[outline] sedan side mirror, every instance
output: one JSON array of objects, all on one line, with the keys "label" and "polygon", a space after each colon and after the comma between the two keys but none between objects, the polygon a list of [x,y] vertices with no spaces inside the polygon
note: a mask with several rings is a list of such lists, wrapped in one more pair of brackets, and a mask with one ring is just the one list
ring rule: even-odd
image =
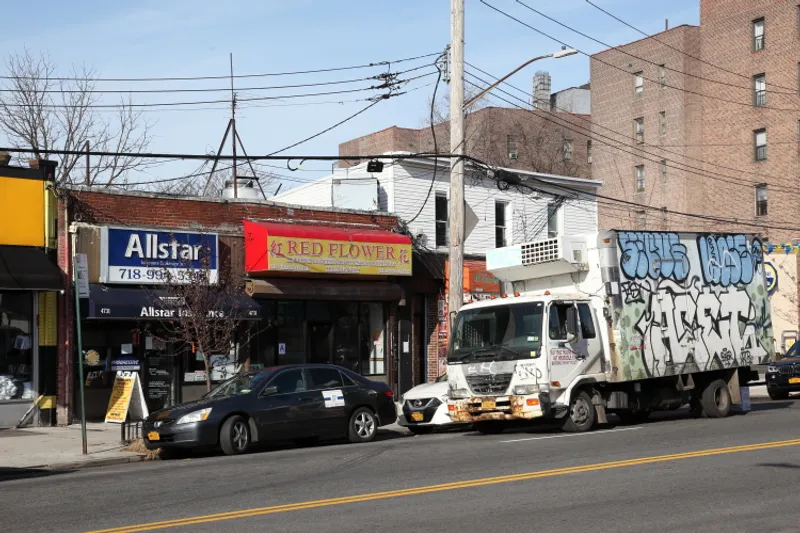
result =
[{"label": "sedan side mirror", "polygon": [[278,387],[276,386],[268,386],[263,389],[260,395],[262,397],[266,397],[278,393]]}]

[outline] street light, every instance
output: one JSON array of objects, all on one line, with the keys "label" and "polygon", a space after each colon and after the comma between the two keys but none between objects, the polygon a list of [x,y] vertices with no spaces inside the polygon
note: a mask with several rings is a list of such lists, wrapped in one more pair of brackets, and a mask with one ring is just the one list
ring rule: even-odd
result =
[{"label": "street light", "polygon": [[521,70],[536,61],[547,58],[552,58],[556,59],[578,54],[577,50],[570,48],[563,48],[560,50],[550,54],[539,56],[529,60],[518,67],[506,75],[499,79],[464,103],[463,107],[467,108],[501,83]]}]

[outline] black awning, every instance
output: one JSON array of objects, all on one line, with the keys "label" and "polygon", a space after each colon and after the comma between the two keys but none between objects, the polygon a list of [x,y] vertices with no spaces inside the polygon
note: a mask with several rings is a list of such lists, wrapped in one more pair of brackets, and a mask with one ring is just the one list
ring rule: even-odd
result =
[{"label": "black awning", "polygon": [[59,291],[64,289],[64,278],[62,272],[51,258],[40,248],[21,246],[0,245],[0,289],[51,291]]},{"label": "black awning", "polygon": [[403,289],[398,285],[390,282],[374,281],[337,281],[313,279],[302,279],[272,278],[267,280],[257,279],[246,280],[246,292],[254,297],[280,299],[307,299],[353,301],[399,301],[403,296]]},{"label": "black awning", "polygon": [[[100,284],[90,284],[90,294],[84,318],[95,319],[156,320],[160,321],[177,319],[188,310],[177,299],[161,289],[128,288],[116,287]],[[237,294],[223,294],[215,304],[215,315],[209,319],[233,317],[240,320],[261,320],[261,309],[259,304],[244,293]]]}]

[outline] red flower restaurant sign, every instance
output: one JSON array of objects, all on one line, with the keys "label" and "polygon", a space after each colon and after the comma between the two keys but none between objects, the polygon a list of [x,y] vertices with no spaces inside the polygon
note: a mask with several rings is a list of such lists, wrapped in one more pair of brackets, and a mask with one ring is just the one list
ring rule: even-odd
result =
[{"label": "red flower restaurant sign", "polygon": [[245,269],[248,273],[293,272],[319,274],[335,274],[389,276],[412,276],[412,248],[410,239],[406,236],[382,230],[346,230],[335,228],[244,221],[245,249]]}]

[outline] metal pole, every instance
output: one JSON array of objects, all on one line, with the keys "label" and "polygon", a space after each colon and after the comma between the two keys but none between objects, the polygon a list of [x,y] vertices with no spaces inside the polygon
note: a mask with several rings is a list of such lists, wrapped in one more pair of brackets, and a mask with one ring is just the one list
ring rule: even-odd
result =
[{"label": "metal pole", "polygon": [[451,35],[452,73],[450,87],[450,152],[457,157],[451,158],[449,213],[449,235],[450,243],[448,301],[448,317],[459,310],[463,302],[463,245],[465,228],[464,217],[464,159],[465,147],[464,112],[463,108],[464,96],[463,74],[464,64],[464,0],[451,0]]},{"label": "metal pole", "polygon": [[78,359],[79,375],[80,406],[81,410],[81,424],[82,454],[87,456],[88,450],[86,428],[85,403],[84,359],[82,349],[82,335],[80,305],[80,300],[78,276],[75,260],[75,241],[73,235],[72,265],[73,271],[73,286],[76,315],[76,343]]},{"label": "metal pole", "polygon": [[232,52],[230,58],[231,86],[231,109],[232,113],[231,117],[232,135],[232,153],[233,157],[232,162],[232,173],[234,193],[234,198],[238,198],[237,160],[237,152],[236,148],[237,140],[235,112],[236,104],[236,99],[234,89],[234,82],[233,65]]},{"label": "metal pole", "polygon": [[85,144],[86,154],[86,169],[85,184],[87,187],[91,185],[90,164],[90,141],[86,140]]}]

